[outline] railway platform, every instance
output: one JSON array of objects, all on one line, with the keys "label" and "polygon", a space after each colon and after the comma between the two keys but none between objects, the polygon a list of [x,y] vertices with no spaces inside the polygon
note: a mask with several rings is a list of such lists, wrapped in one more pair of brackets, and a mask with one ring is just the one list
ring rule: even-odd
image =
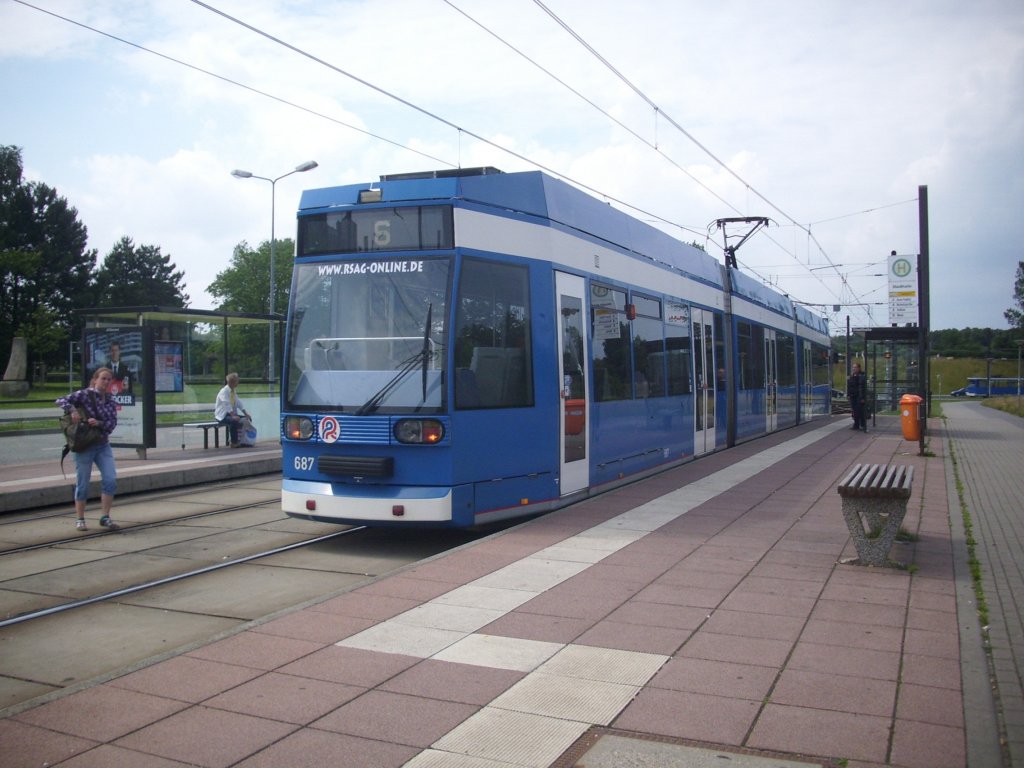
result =
[{"label": "railway platform", "polygon": [[[850,430],[847,417],[819,421],[745,444],[526,522],[391,574],[289,609],[208,642],[195,644],[0,713],[0,740],[4,766],[207,766],[211,768],[336,765],[425,768],[570,768],[682,768],[729,764],[738,768],[796,768],[800,766],[1021,766],[1022,729],[1020,612],[1012,598],[1024,589],[1019,562],[1024,480],[1020,423],[971,403],[947,405],[947,421],[931,419],[926,455],[901,437],[898,419],[881,418],[868,434]],[[857,463],[905,464],[914,467],[914,483],[903,526],[910,536],[895,544],[891,555],[907,568],[869,568],[846,562],[857,554],[843,518],[837,486]],[[986,582],[992,651],[986,656],[972,585],[958,487],[963,486]],[[224,451],[206,461],[234,461],[239,451]]]},{"label": "railway platform", "polygon": [[[118,479],[118,495],[207,483],[233,478],[280,472],[281,453],[280,444],[273,441],[265,441],[253,447],[234,449],[224,446],[206,449],[199,446],[147,448],[145,459],[134,448],[114,448]],[[0,464],[0,514],[41,507],[72,504],[75,481],[74,455],[69,454],[61,465],[58,440],[50,439],[55,447],[51,450],[52,458],[21,463]],[[94,469],[90,500],[100,498],[98,472]],[[0,441],[19,441],[23,437],[0,437]]]}]

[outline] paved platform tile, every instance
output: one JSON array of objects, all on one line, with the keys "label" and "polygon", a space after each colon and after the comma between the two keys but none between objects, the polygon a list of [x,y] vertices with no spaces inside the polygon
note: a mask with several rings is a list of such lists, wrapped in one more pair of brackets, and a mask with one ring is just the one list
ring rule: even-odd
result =
[{"label": "paved platform tile", "polygon": [[434,750],[498,761],[505,759],[510,755],[515,755],[516,764],[528,768],[548,768],[590,725],[583,723],[487,707],[432,745]]}]

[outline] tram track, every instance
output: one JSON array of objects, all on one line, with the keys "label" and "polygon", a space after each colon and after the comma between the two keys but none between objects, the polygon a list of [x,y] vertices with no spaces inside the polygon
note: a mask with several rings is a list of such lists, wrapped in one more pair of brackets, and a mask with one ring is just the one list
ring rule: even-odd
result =
[{"label": "tram track", "polygon": [[305,541],[291,544],[216,564],[101,594],[21,615],[0,621],[0,629],[103,601],[122,597],[148,589],[199,576],[314,544],[319,543],[364,530],[366,526],[360,526],[321,536]]},{"label": "tram track", "polygon": [[[212,563],[204,552],[204,540],[220,538],[232,531],[241,539],[249,531],[289,519],[281,510],[275,475],[271,487],[252,502],[207,504],[203,501],[212,494],[217,497],[267,482],[265,477],[185,488],[176,493],[164,491],[138,496],[120,504],[122,527],[115,531],[99,528],[88,532],[68,531],[64,521],[71,520],[68,509],[51,509],[12,518],[7,516],[0,518],[0,543],[12,528],[39,530],[36,542],[0,545],[0,595],[6,590],[14,591],[27,580],[45,581],[46,572],[62,571],[66,581],[77,582],[75,573],[100,560],[110,572],[120,571],[119,560],[148,557],[170,563],[172,572],[161,573],[157,579],[146,578],[146,570],[128,569],[138,579],[127,585],[103,579],[87,595],[66,595],[46,584],[34,584],[25,589],[26,610],[6,610],[0,621],[0,629],[71,609],[118,598],[192,578],[234,565],[240,565],[299,548],[330,540],[351,530],[312,531],[308,537],[272,537],[272,546],[243,546],[241,553],[233,551]],[[250,513],[261,513],[250,525],[231,518]],[[73,552],[101,552],[78,563]],[[198,501],[204,509],[189,508],[181,514],[180,505]],[[169,542],[186,552],[162,554]],[[70,598],[53,605],[37,606],[61,596]],[[14,579],[3,579],[8,570],[16,574]],[[135,512],[140,508],[147,510],[145,515]],[[176,531],[169,538],[166,530]]]},{"label": "tram track", "polygon": [[[180,524],[224,514],[262,507],[272,502],[268,501],[238,505],[186,515],[177,516],[169,519],[145,523],[132,524],[115,532],[103,529],[83,534],[79,532],[62,538],[9,548],[0,548],[0,558],[46,548],[83,542],[117,533],[136,533],[143,530],[167,525]],[[67,518],[68,514],[66,510],[39,517]],[[17,522],[31,522],[31,520],[10,521],[11,525]],[[0,537],[2,537],[2,527],[4,523],[0,521]]]},{"label": "tram track", "polygon": [[[222,517],[280,507],[276,489],[257,500],[242,503],[218,504],[211,508],[180,514],[156,514],[155,519],[139,520],[131,512],[132,507],[158,505],[162,502],[180,503],[184,500],[203,498],[203,492],[217,494],[259,483],[261,478],[248,481],[214,484],[203,489],[188,489],[177,493],[163,491],[136,497],[125,505],[132,520],[116,531],[101,529],[85,533],[78,532],[54,536],[53,531],[64,532],[63,520],[70,518],[67,509],[55,509],[16,518],[0,518],[0,540],[4,539],[5,527],[46,526],[48,530],[41,535],[42,540],[0,548],[0,574],[4,574],[6,564],[14,562],[10,569],[22,573],[22,579],[41,576],[54,568],[46,553],[87,550],[94,547],[104,551],[103,562],[111,562],[113,571],[119,558],[145,556],[167,547],[167,537],[159,535],[162,529],[189,529],[185,541],[200,548],[204,539],[218,536],[231,529],[239,533],[248,528],[258,528],[267,521],[261,520],[249,526],[239,526],[237,522],[225,522],[225,526],[210,526],[210,522]],[[228,556],[221,561],[188,568],[197,556],[174,557],[172,562],[185,568],[153,579],[143,578],[134,583],[110,589],[99,588],[94,593],[42,608],[33,608],[0,618],[0,629],[87,605],[123,597],[149,589],[265,558],[296,548],[326,541],[350,531],[346,529]],[[92,560],[83,563],[64,565],[56,570],[66,570],[68,580],[74,580],[74,569],[86,567]],[[131,540],[131,544],[104,545],[109,536]],[[42,588],[37,599],[44,600],[53,597],[52,591]],[[0,578],[0,590],[5,589],[12,580]]]},{"label": "tram track", "polygon": [[[280,473],[269,473],[262,475],[256,475],[234,480],[209,482],[198,485],[163,489],[149,490],[118,496],[118,503],[149,503],[169,499],[183,500],[192,497],[201,497],[213,488],[222,489],[238,486],[245,486],[272,480],[276,482],[280,479]],[[15,513],[8,512],[0,515],[0,537],[4,528],[8,526],[48,519],[64,517],[70,512],[71,503]]]},{"label": "tram track", "polygon": [[[0,517],[0,572],[0,713],[91,680],[103,679],[170,653],[180,653],[261,620],[351,589],[404,566],[475,539],[488,532],[396,530],[348,528],[291,519],[279,508],[279,477],[264,477],[118,499],[114,516],[125,526],[121,531],[68,535],[74,514],[67,508]],[[87,513],[92,528],[96,510]]]}]

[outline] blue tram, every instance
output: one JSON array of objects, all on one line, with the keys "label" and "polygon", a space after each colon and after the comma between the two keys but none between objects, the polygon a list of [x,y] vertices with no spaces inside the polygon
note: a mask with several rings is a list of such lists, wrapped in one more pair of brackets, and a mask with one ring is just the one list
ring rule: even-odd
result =
[{"label": "blue tram", "polygon": [[301,199],[282,377],[283,508],[292,517],[351,524],[462,527],[547,511],[730,445],[829,414],[829,338],[826,322],[746,275],[542,172],[508,173],[482,168],[383,177],[376,183],[306,190]]}]

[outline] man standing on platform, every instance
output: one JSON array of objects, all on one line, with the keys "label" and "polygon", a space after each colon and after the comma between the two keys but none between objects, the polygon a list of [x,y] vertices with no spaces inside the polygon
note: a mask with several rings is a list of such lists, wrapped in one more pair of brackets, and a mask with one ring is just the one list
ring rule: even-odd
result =
[{"label": "man standing on platform", "polygon": [[852,365],[852,370],[847,382],[847,394],[851,407],[854,425],[851,429],[867,431],[866,416],[867,387],[866,376],[861,370],[859,363],[855,362]]}]

